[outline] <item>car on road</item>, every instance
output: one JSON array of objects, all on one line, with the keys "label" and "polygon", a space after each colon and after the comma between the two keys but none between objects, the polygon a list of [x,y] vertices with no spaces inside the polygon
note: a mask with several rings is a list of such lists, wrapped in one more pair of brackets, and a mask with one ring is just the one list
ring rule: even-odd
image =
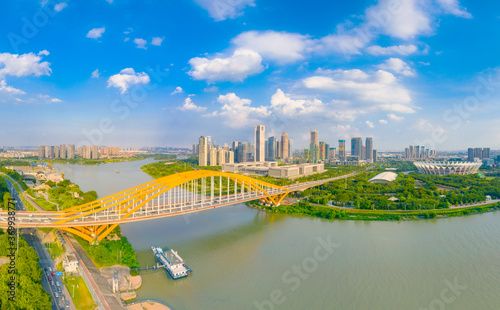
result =
[{"label": "car on road", "polygon": [[65,302],[66,308],[70,308],[68,307],[70,306],[69,301],[67,301]]},{"label": "car on road", "polygon": [[56,276],[54,272],[51,273],[52,277],[55,277]]},{"label": "car on road", "polygon": [[56,298],[59,298],[59,296],[58,292],[55,292],[54,294]]},{"label": "car on road", "polygon": [[51,281],[52,281],[52,279],[49,275],[48,280]]},{"label": "car on road", "polygon": [[50,281],[52,286],[54,286],[54,281]]},{"label": "car on road", "polygon": [[61,292],[62,292],[62,290],[60,286],[58,286],[58,291]]}]

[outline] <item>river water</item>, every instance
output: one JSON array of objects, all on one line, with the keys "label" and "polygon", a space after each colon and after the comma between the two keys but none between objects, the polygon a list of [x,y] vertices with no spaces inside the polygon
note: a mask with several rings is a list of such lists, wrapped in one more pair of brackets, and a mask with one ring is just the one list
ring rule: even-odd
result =
[{"label": "river water", "polygon": [[[138,290],[139,298],[161,300],[177,309],[428,309],[498,309],[500,305],[500,212],[456,218],[403,222],[377,222],[333,221],[306,217],[269,214],[240,204],[181,216],[121,225],[122,231],[136,250],[140,266],[154,265],[154,257],[150,245],[176,249],[193,271],[189,277],[175,281],[168,278],[164,271],[149,271],[142,273],[144,285]],[[65,172],[65,176],[78,184],[85,191],[94,189],[102,197],[143,183],[152,179],[138,168],[154,160],[149,159],[142,161],[116,163],[99,166],[55,165],[58,172]]]}]

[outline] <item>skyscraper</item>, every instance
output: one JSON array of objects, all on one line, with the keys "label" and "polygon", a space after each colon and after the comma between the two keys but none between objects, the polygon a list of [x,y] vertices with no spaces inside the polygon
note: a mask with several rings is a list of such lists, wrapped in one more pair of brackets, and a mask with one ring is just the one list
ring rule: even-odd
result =
[{"label": "skyscraper", "polygon": [[346,154],[345,151],[345,140],[338,140],[339,146],[338,153],[339,151],[339,158],[341,161],[345,161]]},{"label": "skyscraper", "polygon": [[70,159],[74,159],[75,157],[75,145],[73,144],[69,144],[67,148],[67,158]]},{"label": "skyscraper", "polygon": [[288,157],[291,158],[292,158],[292,144],[293,140],[291,139],[289,139],[288,142]]},{"label": "skyscraper", "polygon": [[259,126],[255,126],[255,160],[256,162],[260,162],[265,161],[265,126],[261,125],[257,125]]},{"label": "skyscraper", "polygon": [[360,137],[355,137],[351,138],[351,155],[354,156],[358,156],[360,160],[362,157],[362,149],[363,151],[362,138]]},{"label": "skyscraper", "polygon": [[91,158],[94,159],[98,159],[99,157],[99,149],[97,145],[93,145],[91,151]]},{"label": "skyscraper", "polygon": [[267,149],[266,160],[271,161],[273,161],[276,157],[276,140],[274,136],[273,136],[269,138],[267,142]]},{"label": "skyscraper", "polygon": [[282,160],[286,160],[289,156],[289,146],[288,135],[287,133],[283,133],[281,139],[281,146],[280,151],[281,149],[281,158]]},{"label": "skyscraper", "polygon": [[39,152],[38,156],[40,159],[45,157],[45,146],[40,145],[39,148]]},{"label": "skyscraper", "polygon": [[319,148],[320,148],[319,142],[319,138],[318,131],[314,130],[315,131],[311,131],[310,151],[310,162],[312,163],[316,163],[319,161],[320,157],[320,152]]},{"label": "skyscraper", "polygon": [[207,166],[208,162],[207,161],[207,156],[208,148],[207,137],[201,136],[199,139],[199,145],[198,149],[199,153],[199,158],[198,165],[201,166]]},{"label": "skyscraper", "polygon": [[319,156],[318,156],[320,160],[325,160],[326,156],[326,152],[325,145],[326,145],[324,141],[320,141],[322,142],[319,142],[319,148],[318,150]]},{"label": "skyscraper", "polygon": [[369,162],[374,162],[373,155],[373,139],[372,137],[368,137],[366,138],[365,159]]},{"label": "skyscraper", "polygon": [[60,145],[59,149],[60,155],[59,153],[60,157],[61,158],[65,158],[63,159],[67,158],[67,150],[66,145],[62,144],[64,145]]}]

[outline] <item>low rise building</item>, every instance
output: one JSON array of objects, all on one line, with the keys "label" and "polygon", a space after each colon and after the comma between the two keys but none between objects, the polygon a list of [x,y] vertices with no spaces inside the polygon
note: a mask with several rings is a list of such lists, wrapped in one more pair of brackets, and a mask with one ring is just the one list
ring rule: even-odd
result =
[{"label": "low rise building", "polygon": [[76,255],[70,254],[66,254],[63,258],[63,267],[66,273],[78,273],[78,261],[75,256]]}]

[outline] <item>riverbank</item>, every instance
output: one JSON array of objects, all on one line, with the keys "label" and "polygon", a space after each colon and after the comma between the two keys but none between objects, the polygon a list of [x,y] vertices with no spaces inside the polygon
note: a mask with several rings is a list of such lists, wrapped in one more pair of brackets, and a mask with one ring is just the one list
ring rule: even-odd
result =
[{"label": "riverbank", "polygon": [[295,204],[276,207],[266,206],[261,204],[256,201],[251,201],[246,203],[247,206],[272,213],[293,214],[298,214],[327,219],[352,220],[375,221],[389,221],[412,220],[420,220],[434,218],[443,218],[463,216],[475,214],[480,214],[500,210],[500,203],[488,204],[478,206],[458,208],[438,209],[417,211],[387,210],[366,210],[343,208],[332,206],[312,205],[307,202],[300,202]]}]

